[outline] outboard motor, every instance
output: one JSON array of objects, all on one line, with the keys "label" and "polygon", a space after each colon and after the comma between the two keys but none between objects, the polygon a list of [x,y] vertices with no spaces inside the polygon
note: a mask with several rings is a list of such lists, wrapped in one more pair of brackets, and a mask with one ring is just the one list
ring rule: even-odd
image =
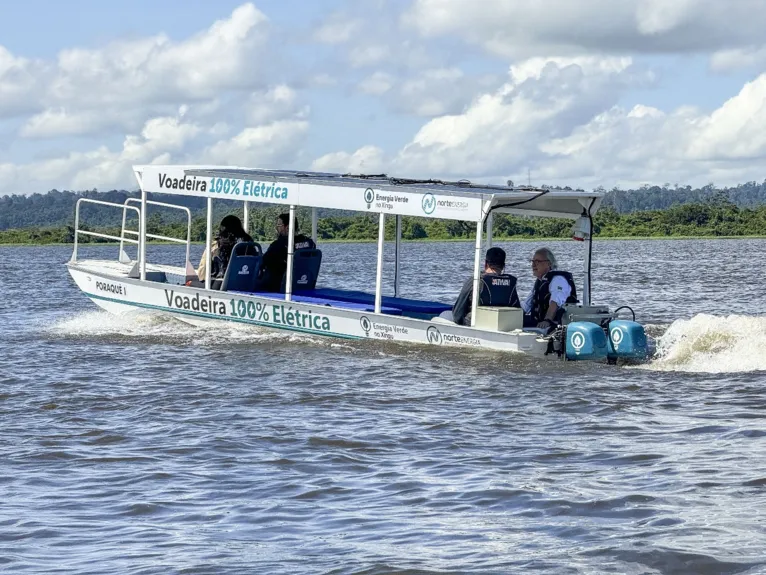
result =
[{"label": "outboard motor", "polygon": [[608,350],[608,345],[606,335],[603,328],[595,323],[583,321],[569,323],[566,332],[566,358],[569,360],[603,360],[607,358]]},{"label": "outboard motor", "polygon": [[608,355],[610,359],[646,359],[649,354],[647,339],[643,326],[635,321],[616,319],[610,322],[608,328],[609,332],[608,351]]}]

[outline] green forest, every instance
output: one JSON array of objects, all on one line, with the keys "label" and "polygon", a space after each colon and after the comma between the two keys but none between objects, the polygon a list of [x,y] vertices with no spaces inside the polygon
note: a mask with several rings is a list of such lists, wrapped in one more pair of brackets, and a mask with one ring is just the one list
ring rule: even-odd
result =
[{"label": "green forest", "polygon": [[[699,189],[660,187],[608,191],[601,209],[594,218],[594,233],[600,237],[706,237],[766,235],[766,184],[750,182],[733,188],[717,189],[711,185]],[[118,191],[61,192],[54,190],[45,194],[0,197],[0,244],[41,244],[73,242],[74,206],[78,198],[84,197],[120,203],[129,197],[136,197],[136,192]],[[377,239],[377,215],[320,210],[318,232],[320,240],[363,241]],[[546,218],[531,218],[498,214],[493,221],[495,238],[565,238],[571,235],[572,221]],[[403,238],[409,240],[428,239],[433,240],[470,239],[476,231],[473,223],[404,217],[403,222]],[[81,229],[116,235],[120,233],[121,211],[84,203],[81,214]],[[186,233],[186,220],[181,211],[152,207],[147,222],[148,233],[183,238]],[[250,210],[250,234],[259,241],[274,239],[274,221],[281,208],[269,207]],[[192,213],[192,241],[205,241],[204,198],[180,197],[176,201],[189,207]],[[218,202],[214,218],[216,222],[227,213],[242,215],[242,208],[228,202]],[[299,229],[310,230],[310,210],[298,209]],[[387,221],[387,238],[393,240],[395,221],[391,217]],[[82,235],[79,241],[86,243],[109,241]],[[134,216],[127,219],[128,229],[138,229]]]}]

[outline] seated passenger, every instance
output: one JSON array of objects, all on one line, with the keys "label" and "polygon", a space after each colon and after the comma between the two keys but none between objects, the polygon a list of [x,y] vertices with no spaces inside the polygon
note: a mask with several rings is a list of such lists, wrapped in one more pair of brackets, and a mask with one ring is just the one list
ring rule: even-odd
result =
[{"label": "seated passenger", "polygon": [[[289,230],[289,214],[283,213],[278,216],[276,222],[277,237],[264,254],[262,266],[262,273],[258,289],[262,291],[277,292],[281,290],[282,279],[286,272]],[[294,239],[294,250],[315,249],[316,245],[313,239],[297,232]],[[296,219],[294,234],[299,229]]]},{"label": "seated passenger", "polygon": [[[498,247],[492,247],[486,251],[484,271],[481,276],[481,281],[488,282],[495,278],[509,279],[512,287],[508,293],[508,301],[500,303],[494,302],[485,302],[480,300],[480,304],[487,305],[491,303],[497,307],[520,307],[520,303],[516,289],[516,278],[509,274],[503,274],[506,256],[505,251]],[[473,278],[469,278],[464,284],[452,310],[443,312],[440,317],[453,321],[460,325],[471,326],[471,317],[473,290]]]},{"label": "seated passenger", "polygon": [[534,254],[531,261],[532,271],[536,279],[532,289],[522,306],[525,312],[524,321],[524,327],[536,327],[546,329],[549,333],[560,323],[565,311],[564,305],[578,302],[575,284],[571,273],[559,270],[555,256],[549,248],[539,248]]},{"label": "seated passenger", "polygon": [[[253,242],[252,237],[245,231],[239,218],[234,215],[227,215],[222,220],[219,227],[219,232],[213,243],[211,253],[211,278],[217,279],[222,277],[223,279],[234,245],[240,242]],[[197,270],[197,274],[200,281],[204,281],[206,272],[206,263],[207,247],[202,256],[200,264]]]}]

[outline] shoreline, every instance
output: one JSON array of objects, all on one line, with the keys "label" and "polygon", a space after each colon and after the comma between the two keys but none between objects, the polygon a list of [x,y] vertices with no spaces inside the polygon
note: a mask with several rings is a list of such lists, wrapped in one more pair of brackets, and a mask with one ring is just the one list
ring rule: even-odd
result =
[{"label": "shoreline", "polygon": [[[598,236],[593,239],[597,242],[604,241],[677,240],[721,240],[744,239],[766,239],[766,235],[711,236],[706,234],[698,236]],[[534,242],[573,241],[568,237],[493,237],[493,242]],[[443,239],[431,238],[421,238],[419,239],[401,239],[402,243],[474,242],[476,240],[469,238],[447,238]],[[0,243],[0,247],[36,247],[73,246],[73,243],[43,243],[23,242],[21,243]],[[377,244],[377,239],[319,239],[317,243],[332,244],[339,244],[362,243]],[[114,247],[119,246],[119,242],[78,243],[78,248],[93,247]],[[172,242],[147,242],[147,245],[182,245]],[[192,245],[205,245],[200,241],[192,241]],[[260,244],[267,244],[274,240],[262,240]],[[394,240],[386,240],[386,243],[393,243]]]}]

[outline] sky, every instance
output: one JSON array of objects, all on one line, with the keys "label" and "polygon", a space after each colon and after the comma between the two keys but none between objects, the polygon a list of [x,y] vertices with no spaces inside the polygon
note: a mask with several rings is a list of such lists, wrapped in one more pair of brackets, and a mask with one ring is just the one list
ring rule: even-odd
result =
[{"label": "sky", "polygon": [[651,185],[729,185],[766,179],[766,4],[759,0],[266,0],[251,2],[220,0],[68,0],[0,1],[0,195],[42,193],[52,189],[136,189],[132,164],[216,164],[263,168],[387,174],[403,177],[423,177],[605,188]]}]

